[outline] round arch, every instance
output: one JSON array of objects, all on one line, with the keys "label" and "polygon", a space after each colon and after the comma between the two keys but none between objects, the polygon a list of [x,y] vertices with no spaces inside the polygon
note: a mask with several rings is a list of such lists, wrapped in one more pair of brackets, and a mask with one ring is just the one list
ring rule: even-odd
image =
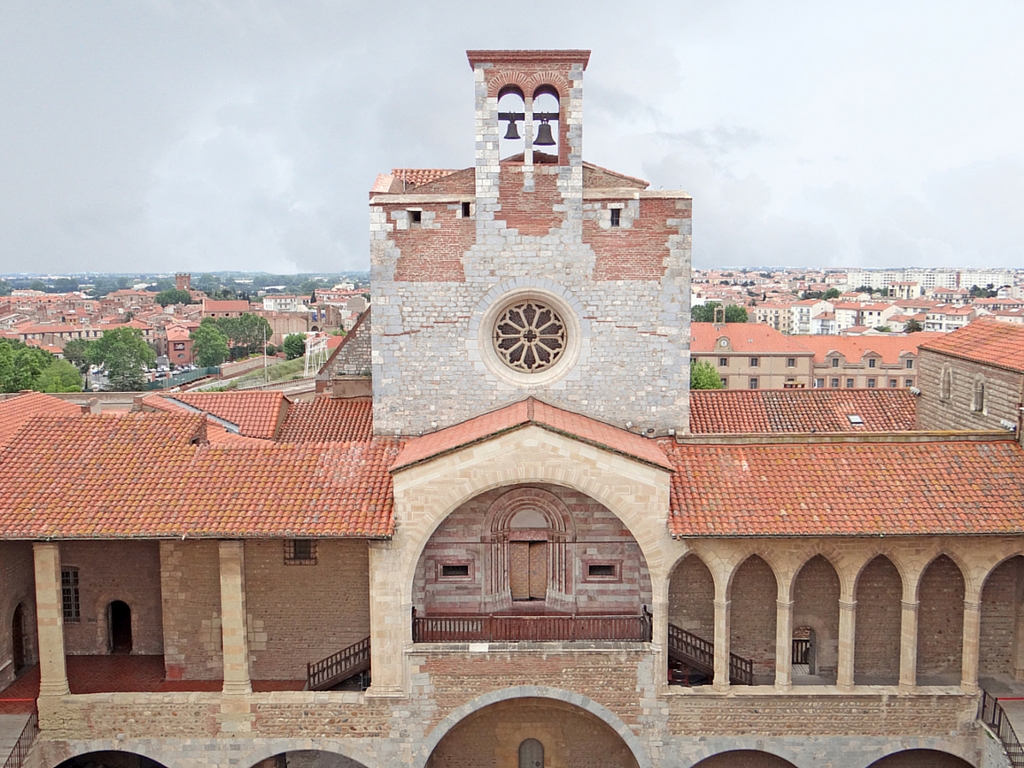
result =
[{"label": "round arch", "polygon": [[910,749],[893,752],[869,764],[866,768],[975,768],[975,764],[967,760],[966,757],[943,750],[927,749]]},{"label": "round arch", "polygon": [[692,768],[735,768],[739,766],[746,768],[796,768],[796,764],[787,758],[759,746],[757,749],[740,749],[721,752],[707,756],[694,763]]},{"label": "round arch", "polygon": [[[276,739],[262,745],[259,749],[248,754],[238,763],[247,768],[262,768],[261,764],[280,755],[291,755],[303,752],[305,757],[312,758],[314,753],[330,758],[338,758],[327,763],[327,768],[379,768],[380,764],[368,758],[361,750],[355,749],[340,740],[326,739],[296,740]],[[321,768],[321,765],[310,760],[312,764],[309,768]]]},{"label": "round arch", "polygon": [[625,744],[640,768],[652,768],[651,762],[641,742],[629,727],[609,709],[585,696],[556,688],[541,686],[518,686],[489,692],[478,697],[453,710],[427,735],[419,752],[413,757],[412,768],[425,768],[430,757],[443,738],[451,732],[469,716],[495,704],[523,699],[545,699],[570,705],[592,715],[609,727]]},{"label": "round arch", "polygon": [[167,764],[144,754],[132,750],[98,749],[86,748],[56,764],[54,768],[84,768],[96,764],[97,761],[102,760],[100,764],[112,768],[171,768]]}]

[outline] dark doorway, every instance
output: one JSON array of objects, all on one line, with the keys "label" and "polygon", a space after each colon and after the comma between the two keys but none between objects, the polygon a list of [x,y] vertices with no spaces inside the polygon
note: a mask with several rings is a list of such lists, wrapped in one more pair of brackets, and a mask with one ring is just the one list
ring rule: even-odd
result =
[{"label": "dark doorway", "polygon": [[108,607],[108,623],[110,634],[110,651],[114,654],[127,654],[132,652],[132,638],[131,609],[124,601],[113,601]]},{"label": "dark doorway", "polygon": [[25,654],[25,636],[24,615],[23,606],[19,603],[14,612],[12,623],[12,657],[13,667],[16,674],[22,670],[25,666],[26,661]]}]

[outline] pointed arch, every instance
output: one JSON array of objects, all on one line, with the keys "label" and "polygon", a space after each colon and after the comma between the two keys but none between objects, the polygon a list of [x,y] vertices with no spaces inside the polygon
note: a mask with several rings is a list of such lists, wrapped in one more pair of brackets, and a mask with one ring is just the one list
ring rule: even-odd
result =
[{"label": "pointed arch", "polygon": [[878,684],[895,685],[899,680],[903,585],[903,578],[897,567],[887,554],[879,553],[867,561],[857,574],[854,594],[857,607],[854,650],[854,679],[856,684]]}]

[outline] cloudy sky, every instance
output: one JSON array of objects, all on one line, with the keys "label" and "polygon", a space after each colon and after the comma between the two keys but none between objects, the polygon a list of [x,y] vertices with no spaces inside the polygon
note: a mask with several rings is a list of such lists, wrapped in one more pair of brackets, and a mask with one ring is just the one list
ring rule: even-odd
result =
[{"label": "cloudy sky", "polygon": [[694,196],[694,264],[699,267],[756,265],[879,266],[1024,266],[1024,3],[1019,1],[807,2],[744,0],[457,2],[246,0],[141,0],[73,2],[6,0],[0,6],[0,272],[243,270],[299,272],[368,269],[366,194],[376,174],[396,166],[465,168],[473,163],[472,74],[463,52],[468,48],[590,48],[593,52],[585,80],[585,158],[652,182],[652,188],[685,189]]}]

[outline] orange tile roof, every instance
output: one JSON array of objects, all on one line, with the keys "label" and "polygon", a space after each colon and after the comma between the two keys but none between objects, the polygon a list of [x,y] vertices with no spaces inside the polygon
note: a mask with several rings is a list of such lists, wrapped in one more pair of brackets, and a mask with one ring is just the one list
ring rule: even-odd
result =
[{"label": "orange tile roof", "polygon": [[46,394],[35,392],[28,392],[0,400],[0,449],[13,438],[25,423],[33,417],[39,415],[74,416],[83,414],[81,406]]},{"label": "orange tile roof", "polygon": [[360,442],[290,445],[265,442],[251,446],[215,446],[195,443],[205,438],[206,420],[201,414],[131,413],[115,419],[99,416],[68,418],[33,417],[0,453],[5,472],[0,475],[0,536],[7,539],[161,537],[387,537],[393,532],[391,480],[387,470],[401,447],[397,440],[381,438]]},{"label": "orange tile roof", "polygon": [[408,441],[392,467],[392,471],[410,466],[507,432],[531,425],[537,426],[613,452],[629,456],[648,464],[670,470],[672,466],[656,442],[599,421],[552,406],[531,397],[519,402],[424,436]]},{"label": "orange tile roof", "polygon": [[768,325],[757,323],[731,323],[719,324],[698,322],[691,324],[691,354],[712,354],[722,348],[716,346],[716,341],[724,337],[729,339],[730,347],[725,352],[749,353],[753,354],[786,353],[798,355],[810,355],[810,350],[795,339],[804,337],[787,336]]},{"label": "orange tile roof", "polygon": [[746,445],[673,444],[666,439],[663,446],[678,470],[673,474],[669,528],[673,536],[766,536],[970,534],[1024,534],[1024,451],[1012,438],[980,442],[801,443]]},{"label": "orange tile roof", "polygon": [[[916,399],[907,389],[791,389],[787,390],[694,390],[690,396],[690,430],[695,434],[754,433],[815,433],[908,431],[914,428]],[[848,415],[860,415],[863,425],[852,425]]]},{"label": "orange tile roof", "polygon": [[342,398],[319,397],[312,401],[297,401],[290,405],[286,419],[277,437],[278,442],[312,442],[369,440],[372,436],[372,399],[368,397]]},{"label": "orange tile roof", "polygon": [[244,436],[268,439],[273,439],[284,420],[285,411],[290,402],[280,391],[253,391],[249,392],[200,392],[178,393],[164,396],[237,425]]},{"label": "orange tile roof", "polygon": [[962,328],[948,334],[938,334],[936,338],[921,346],[926,349],[959,358],[979,362],[1014,371],[1024,373],[1024,326],[987,319],[978,319]]},{"label": "orange tile roof", "polygon": [[419,186],[455,173],[460,169],[428,169],[406,168],[394,168],[391,172],[392,176],[413,186]]},{"label": "orange tile roof", "polygon": [[847,361],[860,361],[866,352],[877,353],[885,364],[898,364],[902,353],[916,354],[920,345],[947,334],[936,332],[920,332],[911,334],[890,336],[878,335],[850,336],[820,335],[796,335],[791,337],[814,352],[815,363],[823,363],[831,352],[837,352],[843,355]]}]

